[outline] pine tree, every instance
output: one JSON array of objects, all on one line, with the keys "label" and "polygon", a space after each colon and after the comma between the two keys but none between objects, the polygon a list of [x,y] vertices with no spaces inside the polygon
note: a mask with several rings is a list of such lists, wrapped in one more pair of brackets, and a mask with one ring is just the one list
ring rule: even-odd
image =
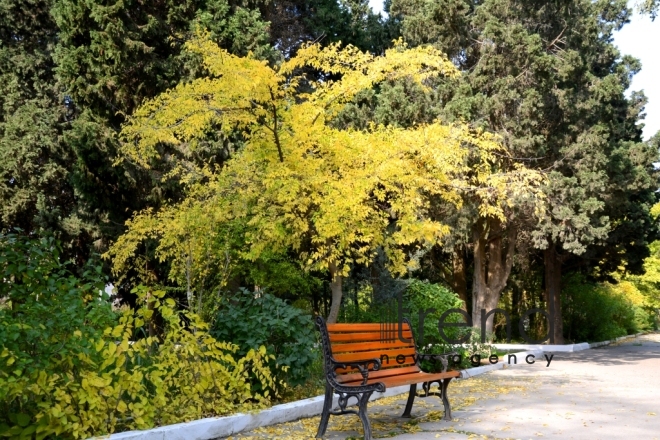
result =
[{"label": "pine tree", "polygon": [[301,0],[278,0],[262,3],[260,8],[262,15],[270,24],[271,43],[281,51],[285,57],[294,56],[298,48],[305,42],[318,42],[324,45],[340,42],[345,45],[350,44],[366,51],[377,54],[383,54],[385,49],[391,46],[392,41],[398,36],[394,27],[379,14],[374,14],[368,4],[368,0],[320,0],[312,2]]},{"label": "pine tree", "polygon": [[103,226],[105,245],[123,231],[123,225],[133,212],[149,205],[156,206],[167,198],[177,198],[180,188],[159,182],[159,175],[168,172],[167,168],[155,169],[155,175],[143,172],[127,163],[119,167],[113,165],[118,146],[117,134],[126,118],[143,100],[157,95],[184,78],[195,76],[198,63],[182,54],[182,44],[197,26],[207,26],[213,38],[227,48],[242,55],[250,51],[261,57],[275,57],[268,40],[267,24],[260,18],[259,11],[233,7],[225,0],[149,3],[131,1],[118,4],[101,1],[57,0],[51,12],[59,27],[58,42],[54,52],[58,80],[69,96],[74,115],[65,138],[77,161],[70,172],[81,202],[85,204],[91,221]]}]

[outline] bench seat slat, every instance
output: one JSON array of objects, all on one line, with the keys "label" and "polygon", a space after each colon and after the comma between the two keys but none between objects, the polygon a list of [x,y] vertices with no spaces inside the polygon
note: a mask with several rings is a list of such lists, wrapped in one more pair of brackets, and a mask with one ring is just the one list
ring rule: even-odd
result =
[{"label": "bench seat slat", "polygon": [[[334,358],[339,362],[345,362],[360,361],[368,359],[374,359],[374,358],[381,360],[382,364],[381,369],[396,367],[406,363],[414,363],[412,356],[416,354],[415,348],[401,348],[397,349],[387,350],[363,351],[354,353],[347,353],[333,354]],[[405,356],[405,361],[401,364],[397,363],[396,358],[399,354]],[[384,355],[389,356],[385,360],[380,358]]]},{"label": "bench seat slat", "polygon": [[390,342],[373,341],[371,342],[360,342],[352,343],[332,344],[332,350],[334,354],[368,351],[387,350],[408,348],[415,349],[414,345],[411,343],[405,343],[400,341]]},{"label": "bench seat slat", "polygon": [[342,332],[348,332],[352,333],[357,332],[380,332],[382,328],[382,324],[376,323],[347,323],[349,324],[341,323],[336,324],[327,324],[327,329],[329,333]]},{"label": "bench seat slat", "polygon": [[[450,378],[456,378],[460,376],[460,372],[456,371],[449,371],[444,373],[426,373],[422,372],[386,377],[382,378],[372,377],[373,372],[369,374],[369,378],[367,384],[379,383],[380,382],[384,383],[387,388],[398,386],[416,384]],[[360,385],[362,381],[361,377],[360,379],[341,383],[345,385]]]},{"label": "bench seat slat", "polygon": [[[372,341],[377,342],[383,340],[383,334],[377,331],[375,332],[355,332],[333,333],[329,333],[329,337],[330,341],[333,345],[337,342],[365,342]],[[413,335],[410,330],[404,330],[402,333],[403,338],[408,339],[412,339]],[[394,337],[398,340],[398,332],[394,333]]]},{"label": "bench seat slat", "polygon": [[[369,379],[386,378],[392,376],[407,375],[405,374],[416,373],[421,371],[417,365],[411,365],[398,368],[391,368],[383,370],[374,371],[370,370],[369,373]],[[343,374],[337,376],[337,381],[341,383],[345,383],[349,384],[355,382],[361,382],[363,379],[360,373],[353,373]]]}]

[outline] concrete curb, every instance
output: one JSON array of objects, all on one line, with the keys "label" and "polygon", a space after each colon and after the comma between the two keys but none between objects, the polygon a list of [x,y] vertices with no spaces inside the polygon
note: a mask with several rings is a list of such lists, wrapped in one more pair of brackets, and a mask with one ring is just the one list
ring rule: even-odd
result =
[{"label": "concrete curb", "polygon": [[517,349],[530,350],[538,350],[544,352],[575,352],[608,345],[613,343],[632,338],[635,338],[645,334],[645,332],[641,332],[633,335],[628,335],[616,338],[615,340],[610,340],[593,343],[583,343],[563,345],[542,345],[520,344],[491,344],[499,349],[506,350],[513,350]]},{"label": "concrete curb", "polygon": [[610,340],[606,340],[608,341],[604,341],[590,344],[590,348],[595,348],[608,345],[612,343],[611,342]]},{"label": "concrete curb", "polygon": [[[208,440],[232,435],[241,432],[278,423],[283,423],[318,415],[322,412],[324,395],[303,400],[277,405],[259,412],[221,417],[207,418],[190,422],[175,424],[142,431],[129,431],[93,439],[126,440]],[[642,335],[640,334],[618,338],[614,341],[604,341],[592,344],[587,343],[573,344],[568,346],[552,345],[498,344],[492,344],[499,349],[523,349],[524,351],[509,354],[516,357],[516,365],[526,365],[525,360],[528,355],[532,355],[537,359],[543,357],[545,352],[574,352],[602,346],[625,339]],[[508,357],[504,362],[472,368],[460,371],[462,380],[477,376],[492,371],[503,369],[508,363]],[[409,392],[409,386],[401,386],[388,389],[383,393],[375,393],[371,396],[370,401],[405,393]],[[333,398],[333,407],[336,407],[338,396]]]},{"label": "concrete curb", "polygon": [[[129,431],[102,437],[94,437],[94,439],[127,440],[205,440],[229,436],[241,432],[278,423],[283,423],[303,418],[311,417],[321,414],[325,397],[321,395],[315,397],[293,402],[277,405],[258,412],[245,414],[241,413],[223,417],[206,418],[190,422],[169,425],[142,431]],[[370,401],[409,392],[409,386],[401,386],[387,389],[384,393],[375,393],[371,396]],[[333,408],[338,406],[338,396],[333,396]]]},{"label": "concrete curb", "polygon": [[502,369],[504,364],[499,362],[497,364],[485,365],[468,369],[461,370],[460,373],[461,374],[460,379],[467,379],[479,375],[495,370]]},{"label": "concrete curb", "polygon": [[491,344],[499,349],[510,350],[520,349],[525,350],[536,350],[558,352],[573,352],[585,350],[590,348],[590,344],[586,343],[577,343],[579,344],[559,345],[541,345],[519,344]]}]

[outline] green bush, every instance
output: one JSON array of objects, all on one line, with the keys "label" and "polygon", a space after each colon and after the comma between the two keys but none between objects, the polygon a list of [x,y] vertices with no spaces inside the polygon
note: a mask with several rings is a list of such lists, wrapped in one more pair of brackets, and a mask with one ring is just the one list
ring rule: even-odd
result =
[{"label": "green bush", "polygon": [[299,385],[307,379],[307,372],[314,359],[312,348],[317,341],[317,337],[311,316],[306,314],[301,310],[270,294],[263,292],[256,293],[241,288],[236,294],[226,297],[220,306],[220,310],[211,333],[216,339],[233,343],[240,347],[239,356],[251,349],[257,348],[263,345],[274,358],[270,365],[273,371],[279,375],[279,367],[286,366],[287,372],[283,378],[289,385]]},{"label": "green bush", "polygon": [[598,341],[609,340],[639,331],[638,324],[640,320],[639,312],[629,299],[612,285],[608,284],[599,284],[588,282],[583,276],[575,274],[570,276],[565,279],[562,291],[562,309],[565,337],[570,340],[581,341]]},{"label": "green bush", "polygon": [[[472,328],[459,328],[457,337],[467,336],[466,344],[456,344],[438,343],[430,344],[420,348],[420,352],[424,354],[436,354],[455,353],[460,356],[460,363],[450,362],[449,367],[454,370],[472,368],[471,359],[472,355],[479,355],[481,360],[488,359],[488,357],[496,352],[495,348],[487,343],[481,343],[481,333],[480,329]],[[426,359],[421,362],[421,370],[432,373],[440,371],[442,367],[441,363],[430,359]]]},{"label": "green bush", "polygon": [[[439,334],[438,323],[443,313],[450,309],[463,309],[463,302],[454,292],[443,286],[416,279],[403,280],[385,279],[389,283],[388,288],[382,289],[388,291],[390,299],[382,302],[373,302],[366,299],[374,296],[370,285],[364,286],[358,291],[358,297],[361,310],[356,314],[351,303],[346,307],[349,313],[344,313],[344,322],[395,322],[398,318],[398,299],[395,291],[401,291],[402,307],[408,310],[404,315],[410,320],[418,347],[420,353],[429,354],[439,354],[451,352],[457,352],[463,356],[460,368],[469,368],[469,357],[473,354],[483,351],[481,346],[486,347],[485,352],[490,353],[489,347],[479,343],[479,348],[473,346],[479,338],[470,338],[468,347],[449,344]],[[445,335],[451,339],[458,339],[469,329],[454,327],[444,328]],[[422,368],[426,371],[434,372],[441,368],[440,364],[429,360],[421,361]],[[447,317],[444,321],[450,323],[465,322],[460,314],[454,313]],[[421,339],[419,323],[420,312],[425,313],[430,309],[435,310],[424,317],[423,337]]]},{"label": "green bush", "polygon": [[282,394],[282,398],[279,402],[283,403],[310,398],[324,394],[326,380],[324,370],[324,360],[321,345],[317,344],[309,351],[313,359],[307,370],[306,377],[304,382],[294,386],[287,387]]},{"label": "green bush", "polygon": [[647,299],[634,282],[623,280],[614,284],[606,283],[605,286],[609,288],[613,293],[625,299],[631,305],[634,315],[633,322],[633,326],[628,328],[629,334],[652,329],[653,328],[654,312]]},{"label": "green bush", "polygon": [[[420,353],[429,354],[457,353],[461,359],[460,364],[450,363],[450,368],[455,369],[472,368],[470,357],[478,353],[482,359],[486,359],[494,352],[494,348],[488,344],[481,343],[481,334],[479,329],[460,327],[451,327],[443,329],[449,339],[460,339],[467,336],[466,344],[450,344],[439,334],[438,323],[443,313],[450,309],[461,309],[465,306],[456,293],[441,285],[413,279],[409,284],[403,295],[405,305],[410,311],[411,323],[418,339],[419,311],[425,311],[429,309],[436,309],[426,317],[424,323],[424,341],[417,340],[418,344],[424,343],[419,347]],[[429,360],[421,361],[421,366],[424,371],[433,372],[439,371],[442,366],[440,363]],[[450,323],[464,322],[463,316],[457,313],[453,313],[444,321]]]},{"label": "green bush", "polygon": [[59,260],[60,251],[58,243],[52,238],[31,240],[15,235],[0,235],[0,296],[5,302],[0,311],[0,342],[3,352],[13,352],[12,373],[33,374],[43,370],[61,374],[80,365],[79,355],[87,353],[92,349],[92,341],[101,336],[104,328],[114,325],[117,319],[104,292],[105,283],[100,266],[88,266],[79,278],[67,271],[67,264]]},{"label": "green bush", "polygon": [[[125,308],[116,315],[98,292],[104,285],[98,270],[88,271],[80,278],[73,277],[59,260],[57,244],[52,240],[31,241],[12,236],[0,236],[0,284],[5,305],[0,310],[0,437],[44,439],[83,438],[125,430],[141,429],[262,407],[267,404],[268,393],[255,393],[251,386],[250,377],[271,388],[277,387],[266,364],[271,360],[264,347],[237,357],[238,346],[218,342],[208,334],[207,327],[196,314],[176,312],[173,299],[164,299],[164,291],[135,290],[141,309]],[[157,313],[164,324],[161,337],[134,338],[147,333],[145,328]]]},{"label": "green bush", "polygon": [[[404,307],[408,309],[411,322],[416,337],[416,341],[419,345],[438,344],[443,344],[447,342],[439,335],[438,323],[440,318],[444,312],[450,309],[462,309],[463,303],[459,296],[447,288],[438,284],[432,284],[426,281],[421,281],[413,278],[409,283],[403,294]],[[419,311],[425,312],[430,309],[434,309],[436,311],[427,315],[424,320],[424,330],[423,341],[419,340]],[[449,338],[453,339],[458,337],[459,328],[453,327],[445,329],[445,333]],[[445,322],[463,322],[462,316],[454,313],[448,316]]]}]

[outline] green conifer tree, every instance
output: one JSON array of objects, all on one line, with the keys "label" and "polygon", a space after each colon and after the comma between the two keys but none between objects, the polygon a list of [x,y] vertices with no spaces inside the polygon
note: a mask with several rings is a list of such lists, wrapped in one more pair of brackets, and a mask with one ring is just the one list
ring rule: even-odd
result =
[{"label": "green conifer tree", "polygon": [[[510,153],[510,161],[547,172],[549,179],[547,190],[549,209],[541,219],[528,209],[512,209],[507,221],[484,219],[472,223],[475,266],[473,280],[473,323],[480,325],[480,308],[495,308],[510,272],[517,241],[530,237],[535,248],[544,249],[546,298],[555,315],[553,339],[559,343],[562,339],[559,299],[562,266],[577,256],[581,266],[606,272],[607,268],[627,261],[633,270],[645,254],[649,240],[655,233],[649,214],[657,184],[652,165],[658,153],[642,143],[640,122],[644,99],[640,93],[627,98],[623,95],[640,64],[634,59],[621,56],[612,43],[612,32],[627,23],[630,12],[623,0],[547,2],[541,1],[488,0],[484,2],[412,0],[393,0],[392,12],[401,16],[403,36],[413,44],[432,43],[446,51],[465,72],[459,81],[437,87],[442,119],[467,121],[500,134]],[[597,258],[609,256],[605,265]]]}]

